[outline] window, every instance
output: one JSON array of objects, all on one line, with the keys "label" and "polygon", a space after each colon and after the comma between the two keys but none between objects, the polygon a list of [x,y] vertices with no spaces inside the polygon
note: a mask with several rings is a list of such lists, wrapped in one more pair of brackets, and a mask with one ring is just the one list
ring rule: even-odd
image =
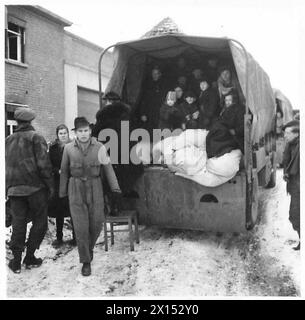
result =
[{"label": "window", "polygon": [[24,41],[25,39],[24,28],[17,25],[17,24],[10,22],[8,22],[8,26],[6,32],[6,47],[5,58],[23,63],[24,61]]},{"label": "window", "polygon": [[17,103],[6,102],[5,105],[5,135],[6,137],[14,133],[17,126],[17,122],[14,118],[14,111],[19,107],[28,107],[28,105]]},{"label": "window", "polygon": [[10,134],[14,133],[15,129],[17,126],[17,122],[14,118],[14,113],[12,112],[7,112],[6,117],[7,115],[6,126],[6,132],[5,136],[12,135]]}]

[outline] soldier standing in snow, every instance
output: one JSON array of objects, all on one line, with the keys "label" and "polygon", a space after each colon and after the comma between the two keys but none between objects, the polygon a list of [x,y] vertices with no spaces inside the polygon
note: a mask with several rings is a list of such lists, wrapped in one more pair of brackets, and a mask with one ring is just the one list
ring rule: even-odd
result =
[{"label": "soldier standing in snow", "polygon": [[[286,140],[286,146],[284,152],[283,158],[284,176],[284,180],[287,181],[287,192],[291,195],[291,199],[289,213],[289,219],[292,224],[294,230],[298,232],[300,238],[300,162],[299,139],[299,120],[292,120],[283,127],[285,140]],[[300,250],[300,242],[294,249],[295,250]]]},{"label": "soldier standing in snow", "polygon": [[54,194],[54,184],[52,174],[52,167],[47,150],[47,144],[44,138],[40,134],[36,133],[30,122],[35,118],[35,113],[29,108],[22,107],[16,109],[14,116],[18,125],[14,133],[6,138],[5,144],[6,144],[5,156],[6,164],[6,193],[10,200],[12,216],[12,235],[10,245],[14,257],[9,263],[9,268],[15,273],[21,273],[21,260],[26,238],[27,222],[32,219],[32,225],[27,243],[26,242],[27,250],[26,255],[23,261],[27,268],[38,267],[42,264],[42,259],[34,256],[36,249],[38,249],[45,235],[48,226],[47,211],[48,198],[52,198]]}]

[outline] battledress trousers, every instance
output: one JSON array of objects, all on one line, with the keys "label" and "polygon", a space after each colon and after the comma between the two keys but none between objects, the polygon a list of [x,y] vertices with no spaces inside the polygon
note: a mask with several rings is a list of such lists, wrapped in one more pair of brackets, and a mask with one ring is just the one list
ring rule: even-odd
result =
[{"label": "battledress trousers", "polygon": [[80,261],[80,263],[90,263],[91,259],[91,254],[102,229],[104,218],[104,200],[102,178],[106,177],[112,191],[120,191],[117,180],[105,147],[93,137],[92,137],[87,148],[83,151],[78,141],[76,140],[66,145],[64,149],[61,166],[60,187],[59,196],[64,197],[68,194],[71,214],[74,226]]}]

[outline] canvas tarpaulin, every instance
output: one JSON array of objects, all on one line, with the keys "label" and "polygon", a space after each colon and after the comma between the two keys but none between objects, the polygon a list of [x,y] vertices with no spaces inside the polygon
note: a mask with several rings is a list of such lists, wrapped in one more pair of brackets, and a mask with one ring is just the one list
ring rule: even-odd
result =
[{"label": "canvas tarpaulin", "polygon": [[[248,78],[248,91],[247,104],[253,115],[252,141],[257,142],[268,132],[272,131],[274,124],[276,107],[272,88],[270,84],[269,77],[249,53],[247,53],[248,59],[248,68],[247,72]],[[242,90],[246,97],[246,60],[244,51],[232,41],[230,41],[230,46],[235,67]]]},{"label": "canvas tarpaulin", "polygon": [[279,101],[279,105],[283,114],[283,124],[285,124],[290,121],[293,120],[293,108],[291,103],[287,97],[278,89],[274,89],[273,88],[274,92],[275,99]]},{"label": "canvas tarpaulin", "polygon": [[211,53],[225,55],[229,57],[233,60],[237,75],[241,88],[253,117],[252,141],[257,142],[267,133],[272,131],[275,119],[275,111],[276,109],[273,92],[268,76],[248,52],[247,54],[248,58],[248,97],[246,97],[246,60],[245,51],[237,45],[235,41],[224,38],[211,38],[195,37],[180,35],[168,35],[116,44],[115,55],[116,63],[113,74],[105,92],[114,91],[122,95],[124,85],[126,86],[127,100],[133,107],[139,97],[145,69],[145,59],[147,56],[159,59],[174,58],[190,48],[197,52],[205,54]]}]

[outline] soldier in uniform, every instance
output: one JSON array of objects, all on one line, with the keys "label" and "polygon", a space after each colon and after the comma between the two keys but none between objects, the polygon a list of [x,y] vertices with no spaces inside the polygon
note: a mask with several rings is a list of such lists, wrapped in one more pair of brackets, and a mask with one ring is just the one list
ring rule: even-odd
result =
[{"label": "soldier in uniform", "polygon": [[42,264],[42,258],[36,258],[34,254],[39,247],[45,235],[48,224],[47,216],[48,198],[52,198],[54,194],[54,184],[52,174],[52,167],[47,150],[47,144],[44,138],[33,129],[31,122],[35,117],[35,113],[29,108],[16,108],[14,116],[18,124],[15,133],[7,137],[5,142],[6,146],[5,154],[6,166],[6,192],[10,201],[12,216],[12,234],[10,245],[14,258],[9,263],[9,268],[16,273],[21,273],[21,261],[22,255],[25,245],[27,226],[27,221],[32,220],[32,225],[26,246],[27,248],[26,255],[23,261],[27,268],[37,267]]},{"label": "soldier in uniform", "polygon": [[[300,161],[299,138],[299,120],[292,120],[283,127],[285,140],[286,140],[286,145],[283,156],[284,180],[287,181],[287,192],[291,195],[291,199],[289,211],[289,219],[294,229],[300,237]],[[296,250],[300,250],[300,242],[294,249]]]}]

